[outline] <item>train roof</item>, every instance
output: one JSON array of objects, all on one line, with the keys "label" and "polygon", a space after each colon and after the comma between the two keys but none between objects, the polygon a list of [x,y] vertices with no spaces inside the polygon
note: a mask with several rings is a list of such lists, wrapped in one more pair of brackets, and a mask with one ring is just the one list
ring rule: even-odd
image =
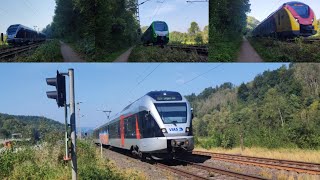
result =
[{"label": "train roof", "polygon": [[[122,113],[127,110],[135,103],[141,99],[147,96],[151,98],[156,101],[168,102],[171,101],[182,101],[183,99],[182,95],[178,92],[172,91],[163,90],[159,91],[153,91],[149,92],[135,101],[131,103],[127,106],[121,111],[113,116],[116,117],[120,114],[118,113]],[[96,130],[115,120],[117,118],[113,118],[113,119],[102,125],[101,125],[94,129],[95,130]]]},{"label": "train roof", "polygon": [[14,25],[10,25],[9,28],[12,26],[17,26],[21,28],[27,29],[31,31],[36,32],[39,34],[43,35],[47,35],[41,32],[38,32],[34,29],[28,27],[21,24],[12,24]]}]

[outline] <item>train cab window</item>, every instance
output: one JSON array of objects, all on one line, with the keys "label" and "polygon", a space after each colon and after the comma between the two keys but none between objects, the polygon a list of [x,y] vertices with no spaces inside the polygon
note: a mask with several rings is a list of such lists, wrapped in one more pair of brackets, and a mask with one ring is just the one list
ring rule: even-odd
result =
[{"label": "train cab window", "polygon": [[171,124],[182,123],[186,123],[187,121],[187,108],[186,103],[156,103],[155,105],[162,120],[163,120],[164,124]]},{"label": "train cab window", "polygon": [[8,36],[9,35],[11,35],[15,34],[18,28],[18,26],[10,26],[7,31]]},{"label": "train cab window", "polygon": [[295,10],[297,14],[303,18],[308,18],[310,14],[310,10],[308,6],[304,4],[300,3],[292,3],[288,4],[294,9],[294,12]]},{"label": "train cab window", "polygon": [[168,31],[168,28],[166,24],[162,22],[155,22],[154,25],[155,30],[158,31]]}]

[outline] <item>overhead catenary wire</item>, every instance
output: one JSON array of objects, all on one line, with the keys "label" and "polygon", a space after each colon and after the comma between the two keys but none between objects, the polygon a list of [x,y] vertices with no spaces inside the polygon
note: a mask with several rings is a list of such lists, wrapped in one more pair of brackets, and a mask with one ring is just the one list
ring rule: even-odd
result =
[{"label": "overhead catenary wire", "polygon": [[[153,73],[160,67],[161,63],[160,63],[151,71],[140,81],[130,90],[128,91],[124,94],[123,94],[124,96],[129,95],[139,86]],[[115,116],[121,112],[123,110],[118,111],[120,112],[114,114],[114,115],[109,118],[111,119],[111,117],[115,117]],[[127,102],[122,102],[120,107],[121,107]],[[145,69],[147,70],[150,68]],[[129,103],[131,103],[130,101]]]},{"label": "overhead catenary wire", "polygon": [[216,69],[224,64],[222,63],[218,65],[213,67],[201,74],[187,81],[180,85],[181,86],[185,85],[193,81],[206,74],[210,72],[215,69]]},{"label": "overhead catenary wire", "polygon": [[166,1],[167,0],[163,0],[162,2],[158,2],[161,3],[161,4],[157,10],[156,11],[156,12],[153,16],[151,20],[154,21],[155,16],[157,15],[159,11],[162,7],[163,5]]}]

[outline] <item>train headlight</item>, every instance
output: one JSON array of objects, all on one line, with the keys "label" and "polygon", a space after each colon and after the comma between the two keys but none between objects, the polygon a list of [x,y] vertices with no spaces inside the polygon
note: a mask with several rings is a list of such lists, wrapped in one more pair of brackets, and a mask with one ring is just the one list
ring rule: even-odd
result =
[{"label": "train headlight", "polygon": [[174,146],[172,147],[176,146],[176,141],[175,140],[171,140],[171,146]]},{"label": "train headlight", "polygon": [[312,24],[314,21],[314,19],[312,19]]},{"label": "train headlight", "polygon": [[185,145],[189,145],[189,141],[187,139],[185,142]]},{"label": "train headlight", "polygon": [[161,129],[162,133],[167,133],[167,132],[166,128],[163,128]]},{"label": "train headlight", "polygon": [[190,130],[190,128],[188,127],[186,127],[186,132],[189,132]]},{"label": "train headlight", "polygon": [[300,23],[299,22],[299,19],[295,18],[296,22]]}]

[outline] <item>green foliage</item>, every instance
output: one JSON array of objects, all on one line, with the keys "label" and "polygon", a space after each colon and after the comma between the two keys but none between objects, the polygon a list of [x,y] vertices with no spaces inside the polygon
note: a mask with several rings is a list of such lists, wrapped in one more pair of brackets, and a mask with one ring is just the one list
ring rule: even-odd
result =
[{"label": "green foliage", "polygon": [[247,18],[246,13],[250,11],[250,7],[249,0],[209,0],[209,14],[210,30],[209,34],[210,48],[211,46],[209,57],[210,61],[234,61],[239,50],[242,39],[243,33],[245,29],[246,25],[246,20]]},{"label": "green foliage", "polygon": [[195,117],[193,121],[194,134],[198,138],[202,137],[198,144],[205,148],[217,147],[232,148],[240,145],[240,135],[243,137],[244,145],[248,147],[256,146],[270,148],[293,148],[320,149],[320,95],[319,91],[320,79],[319,73],[320,68],[320,64],[291,64],[289,68],[285,66],[273,71],[266,71],[254,78],[254,80],[248,83],[243,83],[237,87],[233,86],[230,82],[215,88],[206,88],[203,92],[198,95],[192,94],[186,97],[190,102],[194,109]]},{"label": "green foliage", "polygon": [[[1,49],[1,47],[5,47],[9,45],[6,42],[7,41],[7,35],[4,35],[4,38],[2,42],[1,39],[0,39],[0,49]],[[1,37],[0,38],[1,38]]]},{"label": "green foliage", "polygon": [[[41,144],[41,148],[36,149],[33,147],[20,147],[20,150],[14,151],[7,150],[0,153],[0,179],[67,179],[71,179],[71,164],[63,162],[63,157],[64,149],[62,145],[54,143],[55,144]],[[93,143],[84,141],[78,141],[77,145],[78,171],[78,175],[80,179],[110,179],[114,180],[127,179],[124,175],[112,168],[108,161],[99,158],[99,156]]]},{"label": "green foliage", "polygon": [[165,47],[166,48],[154,47],[136,46],[133,50],[129,58],[129,61],[134,62],[182,62],[180,61],[187,62],[192,62],[207,61],[206,58],[200,56],[196,53],[188,53],[184,51],[180,51],[173,49],[173,50],[169,48]]},{"label": "green foliage", "polygon": [[274,62],[320,62],[320,42],[308,43],[304,43],[302,38],[297,38],[295,42],[289,42],[281,41],[269,38],[249,38],[249,40],[252,45],[262,58],[267,61]]},{"label": "green foliage", "polygon": [[260,21],[255,18],[251,16],[248,16],[247,18],[247,22],[246,33],[249,34],[260,24]]},{"label": "green foliage", "polygon": [[53,22],[46,27],[43,31],[47,36],[49,38],[67,39],[77,44],[78,48],[81,52],[83,54],[87,56],[92,56],[95,52],[95,25],[96,4],[89,1],[83,0],[56,0],[56,5],[55,14],[53,18]]},{"label": "green foliage", "polygon": [[189,29],[187,33],[178,32],[176,31],[170,32],[169,39],[170,37],[170,44],[208,44],[208,26],[205,26],[203,31],[201,31],[199,26],[196,22],[192,22]]},{"label": "green foliage", "polygon": [[101,0],[97,0],[97,4],[96,25],[95,31],[96,47],[98,51],[103,51],[111,53],[124,49],[138,42],[139,38],[139,27],[138,23],[135,18],[135,14],[136,6],[134,0],[107,0],[109,1]]},{"label": "green foliage", "polygon": [[49,41],[39,46],[31,56],[24,57],[22,56],[17,59],[17,61],[22,62],[58,62],[58,61],[62,62],[62,57],[60,47],[60,42],[57,40],[51,40],[53,41]]}]

